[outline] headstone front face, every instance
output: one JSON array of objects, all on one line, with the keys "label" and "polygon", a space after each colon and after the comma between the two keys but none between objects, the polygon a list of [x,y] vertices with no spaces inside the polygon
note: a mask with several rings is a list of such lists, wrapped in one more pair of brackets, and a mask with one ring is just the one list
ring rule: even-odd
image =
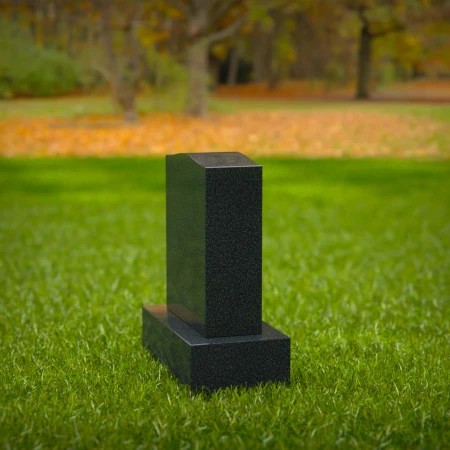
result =
[{"label": "headstone front face", "polygon": [[156,357],[168,366],[180,380],[195,389],[202,388],[215,389],[232,385],[249,385],[271,381],[288,382],[290,369],[290,339],[262,321],[262,167],[240,153],[201,153],[166,156],[167,306],[143,307],[143,345]]}]

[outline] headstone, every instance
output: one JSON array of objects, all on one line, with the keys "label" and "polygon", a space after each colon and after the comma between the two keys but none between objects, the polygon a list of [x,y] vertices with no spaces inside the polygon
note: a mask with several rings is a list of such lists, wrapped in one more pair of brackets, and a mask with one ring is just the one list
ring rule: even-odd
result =
[{"label": "headstone", "polygon": [[211,390],[234,385],[253,385],[271,381],[288,383],[290,375],[290,338],[262,321],[262,167],[241,154],[234,153],[213,153],[179,154],[166,157],[166,228],[167,250],[167,305],[143,307],[143,345],[184,383],[196,390],[204,388]]}]

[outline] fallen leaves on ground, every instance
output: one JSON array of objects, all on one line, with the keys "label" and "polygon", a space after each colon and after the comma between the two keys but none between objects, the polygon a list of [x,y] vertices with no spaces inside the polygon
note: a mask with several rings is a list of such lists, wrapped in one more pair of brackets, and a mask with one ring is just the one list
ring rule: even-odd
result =
[{"label": "fallen leaves on ground", "polygon": [[[285,81],[275,88],[269,89],[266,83],[254,83],[238,84],[234,86],[222,85],[218,86],[217,93],[218,97],[229,98],[270,100],[276,99],[291,100],[295,99],[344,100],[352,100],[355,93],[355,86],[351,84],[339,87],[330,85],[320,81],[311,81],[291,80]],[[436,80],[424,79],[392,84],[384,87],[378,87],[374,85],[371,88],[371,99],[384,101],[395,100],[419,102],[423,101],[437,103],[448,103],[450,99],[450,80]]]},{"label": "fallen leaves on ground", "polygon": [[366,111],[314,111],[306,112],[274,111],[270,112],[244,112],[227,115],[214,114],[205,120],[190,118],[184,116],[158,113],[145,116],[136,124],[125,124],[114,118],[96,117],[72,120],[56,119],[11,119],[0,122],[0,153],[6,156],[27,155],[52,156],[56,155],[97,156],[122,155],[159,155],[183,152],[236,151],[256,155],[280,155],[304,157],[343,157],[390,156],[407,157],[430,156],[450,157],[450,153],[440,148],[439,137],[450,135],[450,125],[432,119],[392,115]]}]

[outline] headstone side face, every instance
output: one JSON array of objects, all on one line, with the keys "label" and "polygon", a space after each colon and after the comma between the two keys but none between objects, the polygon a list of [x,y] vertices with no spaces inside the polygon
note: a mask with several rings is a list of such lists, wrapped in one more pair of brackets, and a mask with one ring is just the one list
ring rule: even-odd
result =
[{"label": "headstone side face", "polygon": [[167,306],[170,311],[187,322],[201,333],[205,334],[206,307],[205,290],[205,169],[197,164],[185,154],[166,156],[166,215],[167,273]]},{"label": "headstone side face", "polygon": [[256,165],[243,167],[206,168],[206,216],[205,220],[206,256],[206,331],[208,337],[217,337],[261,334],[262,315],[262,167]]}]

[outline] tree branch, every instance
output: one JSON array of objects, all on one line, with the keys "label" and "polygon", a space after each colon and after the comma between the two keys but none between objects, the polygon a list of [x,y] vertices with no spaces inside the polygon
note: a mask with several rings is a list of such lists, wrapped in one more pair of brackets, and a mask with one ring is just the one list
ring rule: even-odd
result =
[{"label": "tree branch", "polygon": [[239,3],[239,0],[223,0],[217,4],[217,8],[212,12],[211,23],[215,23],[221,19],[231,8]]},{"label": "tree branch", "polygon": [[106,82],[110,83],[111,87],[114,88],[115,86],[115,82],[114,78],[109,70],[105,67],[100,64],[96,61],[91,61],[90,64],[90,69],[94,71],[99,73],[106,81]]},{"label": "tree branch", "polygon": [[369,25],[369,21],[366,16],[365,13],[366,12],[366,8],[362,6],[361,6],[354,10],[357,12],[357,13],[363,25],[363,26],[368,27]]},{"label": "tree branch", "polygon": [[217,42],[230,36],[236,32],[244,24],[248,17],[248,14],[241,17],[234,22],[229,25],[225,28],[219,31],[209,35],[206,38],[209,44]]},{"label": "tree branch", "polygon": [[170,5],[189,16],[190,11],[189,6],[186,4],[181,0],[167,0]]},{"label": "tree branch", "polygon": [[400,31],[404,31],[405,29],[405,25],[403,24],[399,24],[394,26],[393,26],[390,28],[377,32],[371,33],[371,36],[374,38],[380,37],[388,34],[394,32]]}]

